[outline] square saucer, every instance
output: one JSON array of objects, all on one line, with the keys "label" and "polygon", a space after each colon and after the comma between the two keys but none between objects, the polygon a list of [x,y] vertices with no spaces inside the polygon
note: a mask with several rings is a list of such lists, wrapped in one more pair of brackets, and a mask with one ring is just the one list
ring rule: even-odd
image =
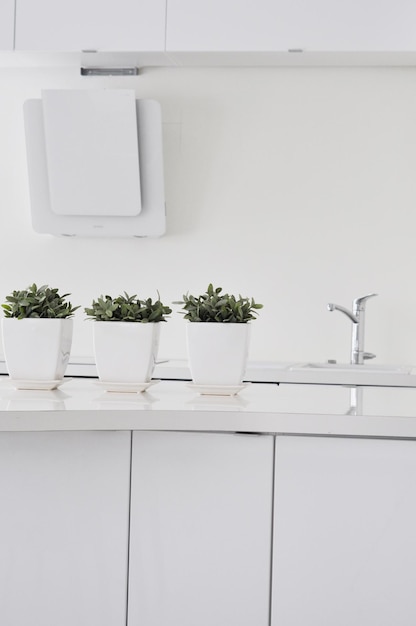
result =
[{"label": "square saucer", "polygon": [[201,395],[222,396],[233,396],[237,395],[241,391],[251,384],[249,383],[243,383],[239,385],[233,386],[211,385],[202,385],[194,383],[190,383],[186,385]]},{"label": "square saucer", "polygon": [[9,381],[16,390],[52,390],[56,389],[65,383],[73,379],[70,378],[65,378],[54,380],[21,380],[9,378]]},{"label": "square saucer", "polygon": [[139,393],[143,392],[151,386],[158,383],[158,380],[152,380],[147,382],[137,383],[109,382],[110,381],[95,381],[95,384],[99,386],[103,389],[108,392],[121,393]]}]

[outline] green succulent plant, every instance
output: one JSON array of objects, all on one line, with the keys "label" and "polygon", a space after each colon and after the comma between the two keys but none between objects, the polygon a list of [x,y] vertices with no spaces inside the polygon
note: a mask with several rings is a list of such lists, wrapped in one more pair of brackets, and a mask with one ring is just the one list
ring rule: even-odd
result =
[{"label": "green succulent plant", "polygon": [[183,309],[184,318],[192,322],[205,322],[246,323],[256,318],[257,310],[263,308],[263,305],[255,302],[253,298],[247,298],[240,295],[237,299],[234,295],[223,294],[221,287],[214,288],[212,284],[209,284],[206,292],[202,295],[196,296],[185,294],[182,300],[174,303],[182,305]]},{"label": "green succulent plant", "polygon": [[27,318],[59,318],[59,319],[72,317],[79,306],[73,307],[70,302],[65,300],[70,294],[66,294],[60,295],[57,288],[51,288],[45,285],[39,287],[34,283],[26,289],[19,291],[13,291],[11,295],[6,296],[6,303],[1,305],[3,309],[5,317],[22,319]]},{"label": "green succulent plant", "polygon": [[161,302],[159,292],[157,301],[153,302],[151,298],[144,300],[139,299],[136,295],[130,296],[125,291],[124,294],[114,298],[108,295],[98,297],[97,300],[93,300],[91,307],[84,308],[84,310],[88,318],[97,321],[113,321],[153,323],[166,321],[166,316],[170,314],[172,310]]}]

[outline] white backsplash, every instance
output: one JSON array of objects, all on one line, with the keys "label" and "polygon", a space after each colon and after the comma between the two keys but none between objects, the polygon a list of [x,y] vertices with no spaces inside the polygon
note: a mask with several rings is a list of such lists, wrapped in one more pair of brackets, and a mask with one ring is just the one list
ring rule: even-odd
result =
[{"label": "white backsplash", "polygon": [[[379,293],[377,300],[368,304],[365,349],[375,353],[379,363],[416,363],[416,308],[414,234],[416,228],[415,121],[416,85],[414,68],[147,68],[137,77],[80,77],[77,68],[0,68],[0,203],[0,246],[3,261],[0,276],[0,298],[33,282],[48,283],[72,294],[71,302],[87,307],[99,294],[137,293],[142,297],[155,296],[158,289],[165,303],[180,299],[184,292],[203,292],[210,281],[230,292],[253,296],[265,305],[252,329],[250,359],[257,361],[347,361],[350,347],[350,321],[328,313],[325,305],[331,300],[349,307],[353,298],[371,292]],[[41,89],[89,88],[134,88],[138,98],[155,98],[162,106],[168,234],[157,240],[99,240],[61,239],[34,233],[31,227],[22,110],[24,99],[40,97]],[[160,352],[168,358],[186,358],[185,324],[177,308],[162,329]],[[75,319],[73,354],[89,357],[93,354],[91,325],[80,308]]]}]

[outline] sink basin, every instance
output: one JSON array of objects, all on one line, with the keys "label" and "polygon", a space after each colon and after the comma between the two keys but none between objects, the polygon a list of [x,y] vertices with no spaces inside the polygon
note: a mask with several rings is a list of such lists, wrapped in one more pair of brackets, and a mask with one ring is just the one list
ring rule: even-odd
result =
[{"label": "sink basin", "polygon": [[327,363],[308,362],[306,363],[300,363],[292,365],[289,369],[292,371],[308,369],[327,370],[331,370],[339,372],[351,372],[365,374],[402,374],[407,375],[412,374],[415,368],[412,366],[402,366],[382,364],[360,364],[338,363]]},{"label": "sink basin", "polygon": [[407,365],[373,364],[361,364],[317,362],[291,363],[286,371],[279,376],[279,382],[296,383],[331,384],[365,386],[416,387],[416,367]]}]

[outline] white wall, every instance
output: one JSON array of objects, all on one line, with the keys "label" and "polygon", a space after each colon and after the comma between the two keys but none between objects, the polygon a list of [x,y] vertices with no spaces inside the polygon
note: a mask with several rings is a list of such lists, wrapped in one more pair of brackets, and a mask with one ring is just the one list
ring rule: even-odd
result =
[{"label": "white wall", "polygon": [[[210,281],[229,291],[251,296],[266,305],[252,329],[251,359],[261,360],[348,360],[351,324],[345,316],[325,310],[329,300],[349,307],[353,298],[373,291],[381,294],[367,304],[366,349],[377,353],[377,362],[416,363],[416,290],[414,285],[416,213],[416,68],[383,68],[147,69],[135,78],[80,78],[77,68],[0,68],[0,298],[33,282],[46,283],[72,293],[71,302],[85,306],[102,293],[117,295],[123,291],[153,298],[158,288],[166,303],[179,298],[185,292],[203,292]],[[107,240],[61,239],[35,234],[31,229],[22,112],[22,104],[26,98],[39,97],[41,88],[95,88],[107,87],[135,88],[138,96],[159,99],[163,110],[166,195],[168,214],[168,235],[158,240]],[[185,357],[184,323],[177,311],[163,329],[160,356]],[[73,355],[92,355],[91,325],[77,312]]]}]

